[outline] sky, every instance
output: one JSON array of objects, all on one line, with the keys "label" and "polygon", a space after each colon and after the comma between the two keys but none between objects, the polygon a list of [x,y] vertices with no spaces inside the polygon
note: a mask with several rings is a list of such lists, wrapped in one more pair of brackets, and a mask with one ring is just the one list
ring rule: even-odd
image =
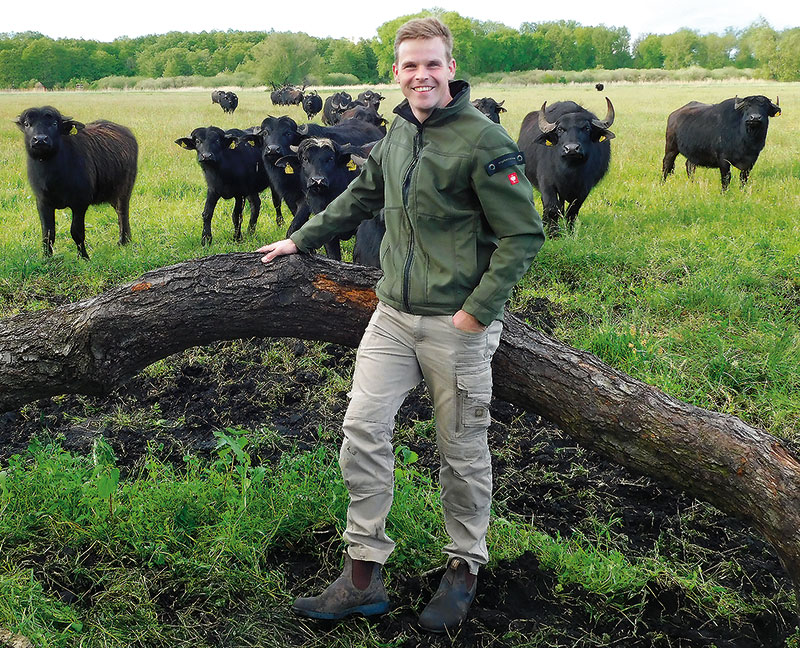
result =
[{"label": "sky", "polygon": [[248,0],[218,0],[210,2],[178,0],[123,0],[117,3],[106,0],[44,0],[30,4],[18,0],[6,3],[0,15],[0,33],[34,31],[53,38],[79,38],[107,41],[123,36],[132,37],[176,31],[194,32],[220,30],[305,32],[313,36],[356,39],[374,37],[378,26],[392,19],[434,7],[457,11],[464,17],[501,22],[516,29],[524,22],[573,20],[587,26],[627,27],[633,39],[646,33],[672,33],[685,26],[703,33],[720,33],[728,27],[743,28],[762,18],[777,30],[800,26],[800,2],[784,0],[762,4],[751,0],[642,0],[600,1],[570,0],[566,2],[537,3],[532,0],[439,0],[390,3],[380,0],[357,0],[353,2],[330,0],[273,0],[269,2]]}]

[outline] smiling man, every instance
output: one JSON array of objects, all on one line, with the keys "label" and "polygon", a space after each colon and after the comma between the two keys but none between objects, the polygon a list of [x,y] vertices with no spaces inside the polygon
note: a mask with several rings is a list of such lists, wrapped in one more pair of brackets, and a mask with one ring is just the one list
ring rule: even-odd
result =
[{"label": "smiling man", "polygon": [[470,105],[468,83],[454,80],[456,68],[449,29],[435,17],[408,21],[396,32],[394,75],[405,97],[386,136],[374,147],[362,171],[345,192],[288,239],[261,247],[265,264],[280,255],[313,250],[334,233],[350,231],[384,207],[386,231],[379,251],[383,276],[375,288],[379,301],[358,350],[339,463],[350,497],[344,539],[347,545],[343,574],[318,596],[296,599],[292,609],[312,618],[339,619],[352,614],[377,615],[390,609],[380,570],[396,545],[384,528],[393,497],[394,456],[392,438],[395,415],[409,391],[424,379],[434,404],[442,505],[449,542],[442,551],[449,557],[439,588],[420,616],[420,627],[433,632],[454,632],[463,621],[476,594],[478,569],[488,561],[486,541],[491,500],[491,460],[487,441],[492,385],[491,360],[501,337],[503,308],[515,283],[523,276],[544,240],[541,221],[532,203],[532,190],[524,174],[524,158],[506,132]]}]

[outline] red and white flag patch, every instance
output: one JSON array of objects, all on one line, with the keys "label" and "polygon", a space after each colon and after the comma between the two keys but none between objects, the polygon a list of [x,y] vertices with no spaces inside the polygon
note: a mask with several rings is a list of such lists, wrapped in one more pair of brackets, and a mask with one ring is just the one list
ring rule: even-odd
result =
[{"label": "red and white flag patch", "polygon": [[511,172],[513,173],[508,174],[508,178],[510,182],[510,184],[514,185],[518,184],[519,180],[517,173]]}]

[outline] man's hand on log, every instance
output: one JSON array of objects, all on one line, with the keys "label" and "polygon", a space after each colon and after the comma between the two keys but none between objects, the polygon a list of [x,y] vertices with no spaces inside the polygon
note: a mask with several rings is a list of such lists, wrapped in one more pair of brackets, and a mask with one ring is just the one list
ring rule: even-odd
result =
[{"label": "man's hand on log", "polygon": [[262,263],[267,263],[279,256],[298,253],[298,249],[295,243],[290,239],[286,239],[268,244],[258,249],[257,252],[262,253],[267,253],[261,259]]}]

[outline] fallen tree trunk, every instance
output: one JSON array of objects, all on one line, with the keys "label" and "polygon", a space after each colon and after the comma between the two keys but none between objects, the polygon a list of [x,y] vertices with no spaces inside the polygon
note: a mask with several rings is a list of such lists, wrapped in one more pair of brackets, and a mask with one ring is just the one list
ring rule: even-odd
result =
[{"label": "fallen tree trunk", "polygon": [[[136,281],[87,300],[50,310],[23,314],[0,321],[0,412],[37,399],[62,393],[104,394],[150,363],[187,348],[219,340],[258,336],[306,338],[356,346],[377,301],[373,289],[380,271],[303,255],[282,258],[264,267],[253,252],[208,257],[152,271]],[[586,446],[624,466],[658,478],[751,523],[774,547],[800,595],[800,464],[778,439],[735,418],[688,405],[608,366],[590,354],[559,344],[508,314],[501,343],[493,361],[495,396],[544,416]]]}]

